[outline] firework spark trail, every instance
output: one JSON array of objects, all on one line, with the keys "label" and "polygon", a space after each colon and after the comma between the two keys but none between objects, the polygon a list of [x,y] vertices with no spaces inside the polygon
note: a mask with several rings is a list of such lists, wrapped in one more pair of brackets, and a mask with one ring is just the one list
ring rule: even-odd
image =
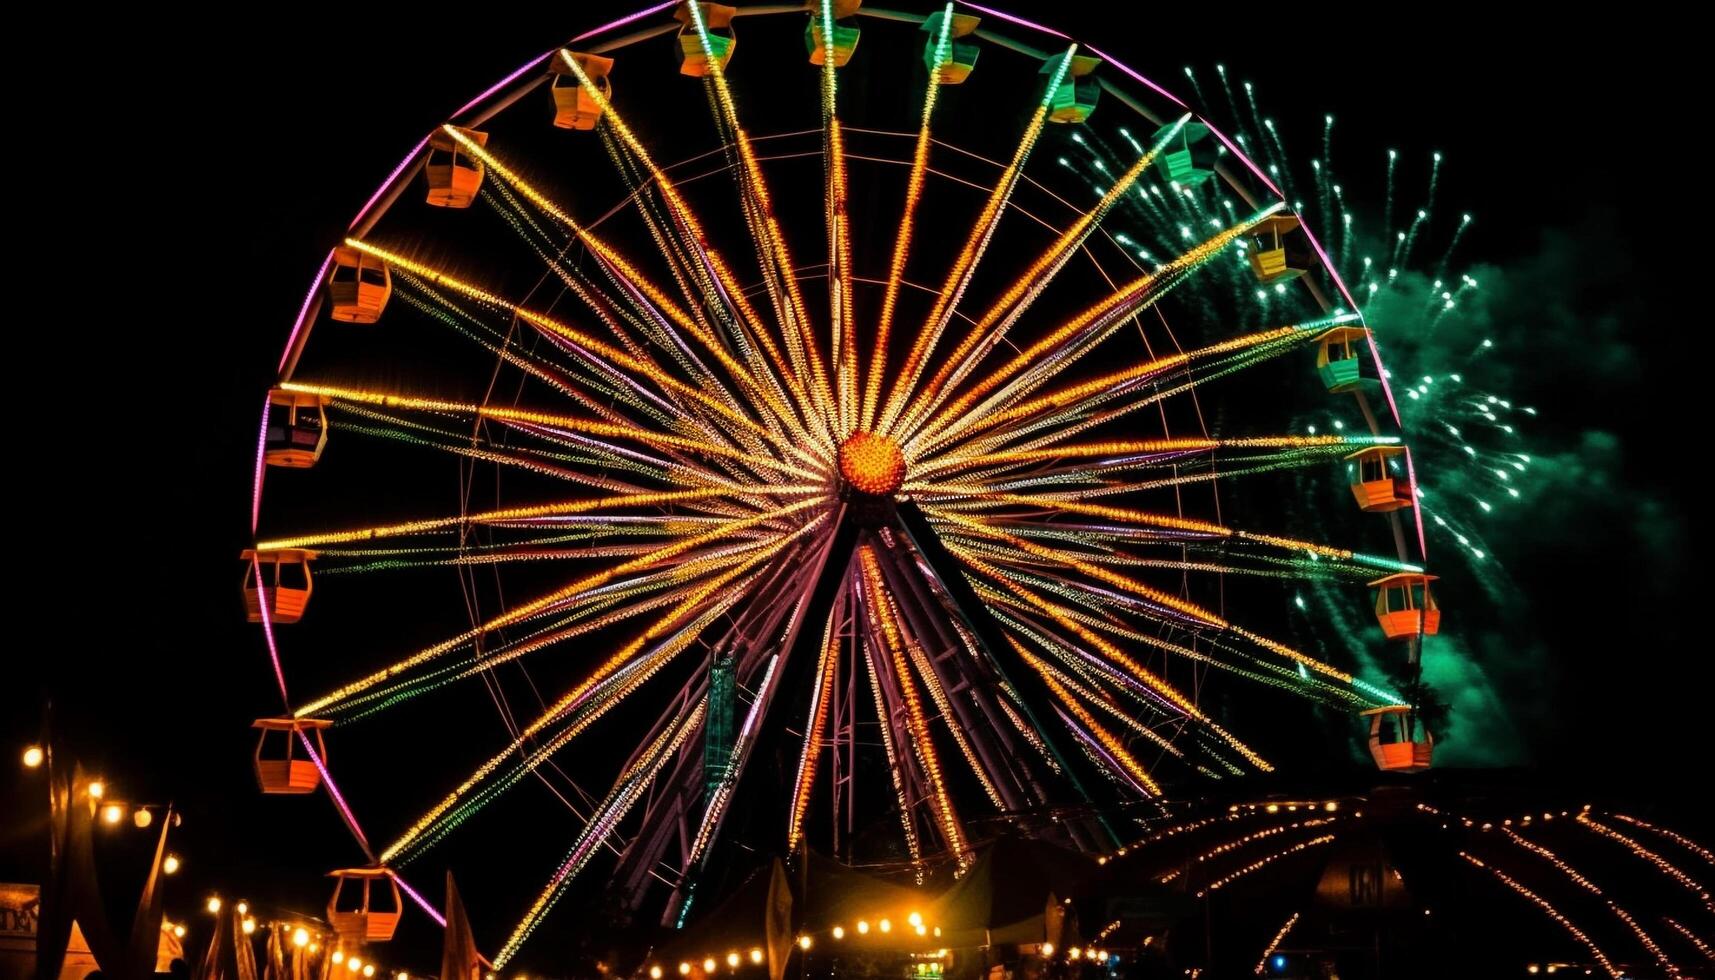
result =
[{"label": "firework spark trail", "polygon": [[1072,45],[1061,57],[1008,165],[998,178],[962,249],[956,259],[896,378],[877,425],[877,431],[891,436],[908,396],[918,383],[924,365],[949,321],[982,258],[1047,120],[1052,98],[1070,68],[1077,45]]}]

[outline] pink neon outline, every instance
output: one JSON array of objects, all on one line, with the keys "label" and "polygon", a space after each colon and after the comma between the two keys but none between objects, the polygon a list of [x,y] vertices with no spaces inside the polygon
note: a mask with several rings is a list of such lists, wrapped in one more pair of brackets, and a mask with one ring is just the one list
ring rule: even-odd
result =
[{"label": "pink neon outline", "polygon": [[487,99],[501,89],[509,85],[521,76],[533,68],[539,65],[553,55],[559,49],[555,48],[533,59],[499,81],[452,114],[454,118],[462,115]]},{"label": "pink neon outline", "polygon": [[333,250],[330,250],[306,295],[277,368],[277,372],[284,371],[285,365],[300,333],[304,328],[311,306],[317,291],[326,277],[333,258]]},{"label": "pink neon outline", "polygon": [[995,16],[1001,19],[1068,40],[1073,40],[1070,36],[1053,29],[996,9],[985,7],[975,3],[961,1],[964,6]]},{"label": "pink neon outline", "polygon": [[259,559],[254,554],[251,560],[253,574],[258,596],[258,606],[266,642],[282,698],[283,707],[289,716],[291,710],[287,688],[272,626],[269,595],[264,588]]},{"label": "pink neon outline", "polygon": [[1129,76],[1182,108],[1189,109],[1188,105],[1176,96],[1126,65],[1091,45],[1084,45],[1093,53],[1109,63],[1117,67]]},{"label": "pink neon outline", "polygon": [[388,869],[388,874],[413,901],[439,925],[444,929],[446,925],[446,918],[436,909],[403,878],[395,871]]},{"label": "pink neon outline", "polygon": [[308,739],[302,728],[296,728],[300,742],[321,776],[323,782],[349,828],[357,839],[366,856],[372,863],[375,859],[371,847],[354,814],[335,784],[327,767]]},{"label": "pink neon outline", "polygon": [[259,433],[253,481],[253,495],[251,527],[254,536],[259,525],[259,517],[265,468],[265,451],[268,419],[271,412],[271,394],[265,397],[261,428]]},{"label": "pink neon outline", "polygon": [[624,17],[574,37],[572,41],[581,41],[601,33],[629,24],[652,14],[665,11],[678,5],[678,0],[666,0],[666,1]]},{"label": "pink neon outline", "polygon": [[1404,453],[1406,462],[1408,481],[1412,495],[1412,503],[1414,516],[1420,548],[1420,554],[1424,562],[1427,563],[1426,539],[1422,514],[1417,494],[1417,485],[1410,448],[1407,444]]},{"label": "pink neon outline", "polygon": [[387,190],[429,142],[430,137],[426,135],[395,168],[386,179],[376,190],[348,225],[348,231],[355,228],[365,217]]}]

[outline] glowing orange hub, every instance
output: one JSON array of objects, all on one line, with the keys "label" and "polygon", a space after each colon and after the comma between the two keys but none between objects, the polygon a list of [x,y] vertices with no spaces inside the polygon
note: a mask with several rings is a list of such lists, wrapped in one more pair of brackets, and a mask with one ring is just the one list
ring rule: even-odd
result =
[{"label": "glowing orange hub", "polygon": [[897,492],[903,481],[905,470],[904,457],[898,444],[886,437],[867,432],[857,432],[844,441],[839,450],[839,464],[842,477],[853,489],[869,495],[884,496]]}]

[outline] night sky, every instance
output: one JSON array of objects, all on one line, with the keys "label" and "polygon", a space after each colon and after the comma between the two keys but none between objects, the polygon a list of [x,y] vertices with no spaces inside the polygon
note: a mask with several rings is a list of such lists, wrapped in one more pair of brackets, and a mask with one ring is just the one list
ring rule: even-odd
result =
[{"label": "night sky", "polygon": [[[14,400],[12,630],[0,686],[0,746],[23,746],[39,728],[41,702],[51,696],[64,742],[130,798],[178,799],[186,811],[184,908],[206,887],[236,887],[315,909],[324,895],[315,871],[357,857],[323,799],[261,799],[249,767],[251,719],[278,710],[264,652],[238,606],[238,550],[246,545],[256,409],[309,277],[375,184],[443,115],[538,51],[605,19],[606,1],[505,16],[284,12],[279,22],[203,47],[207,28],[126,13],[102,26],[109,43],[41,82],[13,136],[14,249],[31,255],[12,275]],[[1420,174],[1402,182],[1401,206],[1413,207],[1429,152],[1447,154],[1438,199],[1444,211],[1476,214],[1463,259],[1528,270],[1492,329],[1510,344],[1512,391],[1545,410],[1531,435],[1539,451],[1578,455],[1603,437],[1573,491],[1545,503],[1542,522],[1512,521],[1492,543],[1526,601],[1491,613],[1536,640],[1501,687],[1540,781],[1646,802],[1694,826],[1701,789],[1684,777],[1705,762],[1704,642],[1688,628],[1701,611],[1690,558],[1691,480],[1706,464],[1689,395],[1704,322],[1680,316],[1686,281],[1666,272],[1668,220],[1703,182],[1668,182],[1663,171],[1700,168],[1664,157],[1672,113],[1663,84],[1623,64],[1578,71],[1568,49],[1634,50],[1648,39],[1626,24],[1552,47],[1511,26],[1487,34],[1429,23],[1338,51],[1306,17],[1284,32],[1304,47],[1189,23],[1130,26],[1094,14],[1095,5],[1012,3],[1011,8],[1098,43],[1182,89],[1181,65],[1225,63],[1236,79],[1252,79],[1291,143],[1309,147],[1325,111],[1338,115],[1349,199],[1378,201],[1382,154],[1396,146]],[[39,802],[22,792],[10,747],[0,763],[0,879],[28,873],[34,858],[11,832]],[[435,762],[414,757],[407,732],[395,747],[402,777],[448,778]],[[541,869],[529,866],[497,920],[540,883]],[[446,725],[475,724],[488,738],[493,719],[450,717]],[[686,103],[687,118],[706,127],[700,99]]]}]

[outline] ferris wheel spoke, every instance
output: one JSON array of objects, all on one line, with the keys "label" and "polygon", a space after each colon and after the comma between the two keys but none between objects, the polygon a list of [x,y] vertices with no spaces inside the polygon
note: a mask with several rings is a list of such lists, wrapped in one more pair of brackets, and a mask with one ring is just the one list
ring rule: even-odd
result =
[{"label": "ferris wheel spoke", "polygon": [[1095,206],[1083,214],[1045,250],[989,309],[974,324],[916,396],[902,418],[901,436],[908,442],[926,414],[932,412],[944,398],[947,387],[956,386],[983,357],[1002,341],[1014,323],[1023,315],[1119,201],[1154,162],[1158,154],[1191,117],[1185,113],[1109,187]]},{"label": "ferris wheel spoke", "polygon": [[947,789],[924,709],[911,674],[906,641],[901,632],[896,609],[883,580],[873,545],[864,545],[858,552],[865,607],[872,624],[872,632],[878,632],[882,643],[871,652],[877,658],[885,657],[891,667],[889,686],[898,699],[893,715],[902,707],[901,727],[909,737],[918,767],[927,785],[940,834],[947,851],[953,854],[961,873],[975,859],[964,828]]},{"label": "ferris wheel spoke", "polygon": [[977,409],[978,401],[1025,369],[1047,361],[1057,374],[1113,333],[1122,323],[1153,303],[1284,205],[1279,202],[1227,228],[1153,271],[1138,278],[1064,324],[985,375],[982,380],[952,402],[924,426],[928,434],[969,415],[975,407],[978,413],[988,410],[987,404]]},{"label": "ferris wheel spoke", "polygon": [[883,409],[877,428],[883,434],[892,436],[907,398],[919,381],[922,370],[976,271],[1047,120],[1054,95],[1070,68],[1077,45],[1073,44],[1059,59],[1009,162],[998,178],[963,247],[956,257],[923,325],[915,338]]},{"label": "ferris wheel spoke", "polygon": [[[590,250],[612,281],[622,289],[638,313],[660,328],[676,342],[669,349],[682,356],[691,356],[701,375],[712,382],[716,375],[698,362],[678,337],[675,327],[696,339],[743,388],[760,397],[784,419],[793,417],[780,411],[784,407],[770,404],[766,391],[747,367],[731,356],[725,345],[709,328],[676,303],[631,263],[599,237],[581,226],[554,202],[520,177],[485,148],[451,127],[444,127],[475,156],[533,203],[567,227],[578,242]],[[572,279],[556,264],[554,268],[572,284]],[[729,395],[724,399],[737,407]]]},{"label": "ferris wheel spoke", "polygon": [[[641,393],[645,390],[637,379],[647,379],[670,397],[687,399],[709,409],[726,422],[762,436],[771,436],[766,427],[738,410],[726,392],[710,393],[695,385],[680,381],[650,362],[640,361],[630,353],[545,315],[506,300],[486,290],[384,249],[349,238],[348,245],[434,285],[443,286],[477,301],[505,310],[558,343],[569,353],[578,354],[594,367],[611,376],[620,388],[628,387]],[[776,448],[789,455],[806,455],[790,442],[775,437]],[[681,419],[694,424],[699,420],[681,409],[675,409]],[[666,407],[669,403],[657,400],[657,404]],[[727,455],[751,455],[742,452]]]},{"label": "ferris wheel spoke", "polygon": [[843,132],[837,109],[835,26],[832,0],[820,0],[811,16],[820,27],[821,87],[824,140],[825,197],[830,321],[832,340],[830,347],[835,377],[835,402],[837,430],[843,435],[854,430],[857,422],[857,349],[853,322],[852,257],[848,213],[848,186]]},{"label": "ferris wheel spoke", "polygon": [[949,43],[952,35],[953,5],[950,1],[944,9],[935,40],[934,60],[937,68],[930,72],[899,226],[896,235],[881,307],[876,321],[874,343],[870,365],[865,381],[860,409],[860,429],[871,432],[875,425],[882,379],[887,372],[890,336],[898,297],[911,245],[918,205],[921,199],[932,141],[931,123],[941,83],[941,68],[950,58]]},{"label": "ferris wheel spoke", "polygon": [[847,608],[847,590],[842,590],[834,609],[823,625],[823,636],[815,675],[816,681],[807,710],[803,743],[790,797],[786,839],[788,852],[795,852],[804,835],[804,823],[830,719],[830,708],[838,678],[841,642],[835,631],[835,623],[843,621]]},{"label": "ferris wheel spoke", "polygon": [[[1244,334],[1196,350],[1158,357],[1024,401],[1017,400],[1041,383],[1029,370],[1021,378],[1020,390],[1009,387],[996,399],[995,409],[974,416],[974,421],[947,426],[932,440],[909,444],[920,453],[945,450],[948,445],[960,445],[965,452],[984,452],[1042,428],[1074,424],[1087,429],[1237,370],[1289,352],[1339,318],[1310,322]],[[1153,390],[1127,404],[1121,411],[1097,414],[1091,410],[1103,403],[1135,393],[1146,386]],[[975,442],[967,442],[983,431],[999,427],[1000,431]],[[1163,390],[1161,382],[1182,376],[1186,381]],[[1195,369],[1212,360],[1205,370],[1194,374]]]},{"label": "ferris wheel spoke", "polygon": [[[1059,701],[1058,707],[1070,712],[1080,725],[1102,747],[1096,757],[1111,761],[1109,770],[1127,781],[1144,797],[1160,796],[1161,787],[1147,770],[1128,750],[1124,742],[1108,731],[1072,694],[1048,665],[1030,653],[1016,639],[1009,637],[1015,652],[1030,666],[1035,669],[1044,683]],[[1070,726],[1076,733],[1079,726]]]},{"label": "ferris wheel spoke", "polygon": [[725,75],[724,61],[714,50],[702,8],[694,2],[685,6],[707,63],[706,82],[713,95],[712,102],[741,165],[735,169],[745,214],[758,255],[759,263],[775,305],[777,318],[783,333],[804,351],[804,359],[808,364],[808,383],[823,418],[832,426],[839,417],[839,411],[819,344],[816,340],[796,276],[796,266],[780,228],[767,182],[747,131],[743,127]]},{"label": "ferris wheel spoke", "polygon": [[405,394],[290,382],[279,386],[284,391],[324,396],[330,399],[400,409],[461,415],[502,422],[524,424],[551,430],[556,429],[585,436],[602,436],[627,439],[653,448],[685,450],[701,456],[741,460],[751,466],[810,480],[822,479],[822,475],[814,470],[766,458],[754,457],[740,449],[685,437],[669,435],[633,425],[615,424],[529,410],[422,398]]},{"label": "ferris wheel spoke", "polygon": [[[481,807],[495,799],[589,728],[593,723],[619,704],[677,655],[697,641],[701,634],[743,598],[735,589],[708,606],[704,601],[748,571],[742,566],[699,590],[699,594],[688,598],[604,662],[592,674],[546,709],[501,751],[494,755],[383,852],[382,861],[420,853]],[[525,754],[526,747],[558,724],[559,730]],[[693,618],[675,630],[670,624],[684,621],[687,610],[703,605]],[[638,656],[651,638],[665,635],[665,639]],[[519,759],[497,779],[494,775],[515,755]],[[642,760],[633,760],[627,771],[643,766]]]},{"label": "ferris wheel spoke", "polygon": [[566,884],[580,872],[608,839],[617,832],[619,823],[641,798],[659,771],[701,724],[706,708],[706,701],[688,712],[678,726],[663,733],[650,747],[644,759],[622,776],[585,825],[567,856],[552,875],[548,884],[516,927],[495,958],[495,967],[502,967],[512,958],[563,893]]}]

